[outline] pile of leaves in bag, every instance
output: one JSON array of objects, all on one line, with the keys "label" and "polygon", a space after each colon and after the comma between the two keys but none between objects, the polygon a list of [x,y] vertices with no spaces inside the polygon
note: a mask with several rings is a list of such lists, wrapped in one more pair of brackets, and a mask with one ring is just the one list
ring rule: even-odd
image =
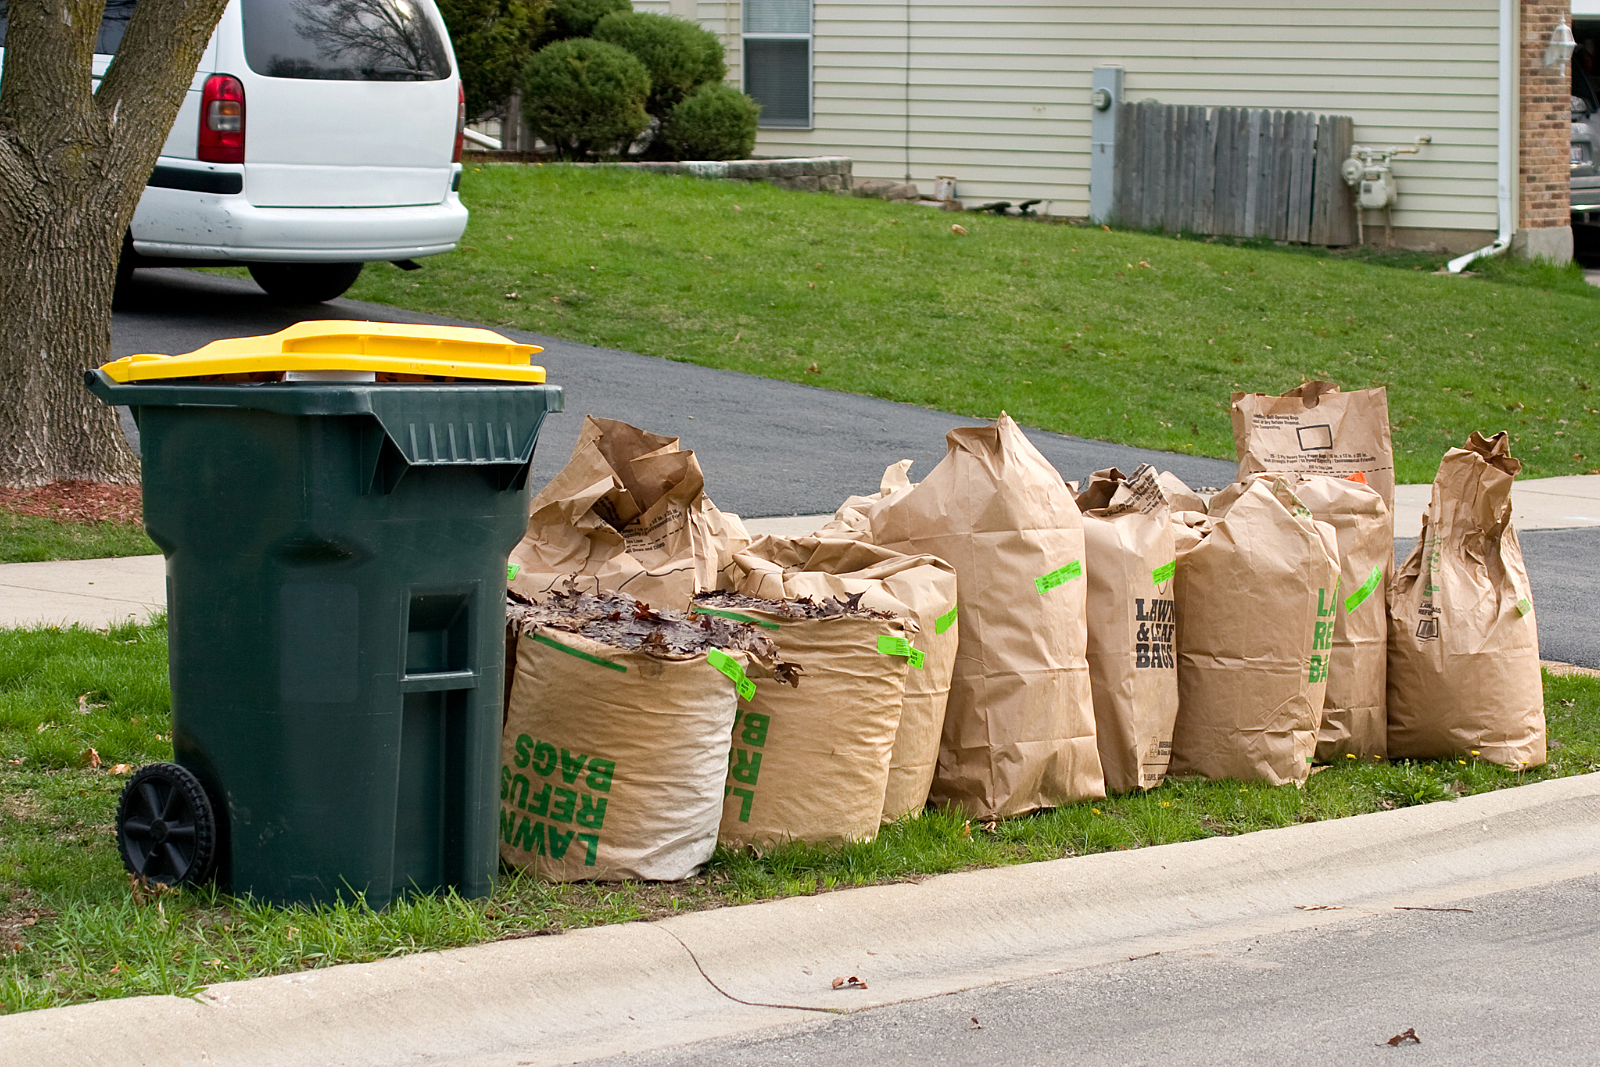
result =
[{"label": "pile of leaves in bag", "polygon": [[802,668],[781,659],[777,645],[765,634],[743,622],[709,614],[687,614],[666,609],[653,609],[629,595],[615,592],[590,593],[571,588],[553,592],[535,601],[509,591],[507,595],[507,621],[522,633],[538,625],[577,634],[610,646],[668,660],[687,660],[705,656],[710,649],[745,651],[783,683],[797,687]]},{"label": "pile of leaves in bag", "polygon": [[742,612],[757,611],[783,618],[798,619],[815,619],[849,615],[889,620],[900,618],[894,612],[861,606],[863,592],[841,597],[826,597],[819,600],[809,597],[782,600],[764,599],[728,591],[714,591],[695,595],[692,610],[701,617],[730,617],[713,615],[712,612]]}]

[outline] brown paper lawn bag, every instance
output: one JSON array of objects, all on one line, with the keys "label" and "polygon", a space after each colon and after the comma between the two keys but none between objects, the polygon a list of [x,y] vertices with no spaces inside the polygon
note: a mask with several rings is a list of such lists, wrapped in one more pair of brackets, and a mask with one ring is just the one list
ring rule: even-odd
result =
[{"label": "brown paper lawn bag", "polygon": [[1115,468],[1096,472],[1076,501],[1082,511],[1086,551],[1088,643],[1087,654],[1094,706],[1097,746],[1109,794],[1152,788],[1161,783],[1169,763],[1178,696],[1174,640],[1176,627],[1174,535],[1166,499],[1153,467],[1144,465],[1130,479]]},{"label": "brown paper lawn bag", "polygon": [[752,691],[744,668],[759,660],[790,678],[793,668],[777,660],[775,646],[754,627],[721,620],[651,612],[623,594],[576,596],[557,606],[537,605],[512,614],[519,631],[513,688],[503,742],[500,815],[501,855],[507,862],[554,881],[629,878],[667,880],[687,878],[709,860],[716,843],[740,683]]},{"label": "brown paper lawn bag", "polygon": [[1536,621],[1526,569],[1511,518],[1511,488],[1521,463],[1510,456],[1505,432],[1486,439],[1474,431],[1464,448],[1450,449],[1441,462],[1416,547],[1398,571],[1391,596],[1388,647],[1388,750],[1392,758],[1439,758],[1472,755],[1512,768],[1536,767],[1547,761],[1546,731]]},{"label": "brown paper lawn bag", "polygon": [[1086,644],[1083,520],[1063,479],[1005,414],[992,426],[959,428],[947,433],[948,454],[919,485],[871,504],[868,511],[874,543],[908,554],[930,554],[954,566],[960,587],[959,640],[941,748],[930,799],[980,818],[1003,817],[1104,795],[1105,786],[1096,743]]},{"label": "brown paper lawn bag", "polygon": [[526,535],[510,555],[509,588],[529,598],[561,587],[572,577],[586,591],[623,591],[657,607],[684,608],[695,592],[728,587],[732,553],[746,547],[751,539],[737,515],[719,511],[704,494],[704,479],[694,452],[679,450],[678,439],[649,433],[620,422],[588,416],[568,464],[533,498]]},{"label": "brown paper lawn bag", "polygon": [[1213,502],[1213,517],[1199,520],[1200,527],[1175,532],[1179,708],[1174,732],[1170,775],[1197,774],[1213,779],[1263,780],[1275,785],[1306,781],[1316,747],[1333,638],[1339,568],[1334,528],[1314,520],[1283,478],[1252,480],[1230,501]]},{"label": "brown paper lawn bag", "polygon": [[1278,396],[1250,393],[1233,393],[1231,409],[1235,447],[1240,461],[1239,481],[1254,473],[1291,471],[1342,477],[1360,473],[1382,497],[1387,508],[1393,509],[1394,465],[1386,392],[1382,387],[1345,393],[1333,382],[1312,381]]},{"label": "brown paper lawn bag", "polygon": [[1392,518],[1380,495],[1370,485],[1352,479],[1290,473],[1253,475],[1225,490],[1212,500],[1212,507],[1225,509],[1249,482],[1282,478],[1315,519],[1334,527],[1341,569],[1333,641],[1329,657],[1328,679],[1315,762],[1326,763],[1348,759],[1382,759],[1387,755],[1385,710],[1387,633],[1385,575],[1393,566]]},{"label": "brown paper lawn bag", "polygon": [[856,597],[826,601],[760,599],[729,593],[709,593],[696,598],[693,610],[751,622],[767,631],[786,660],[805,665],[798,689],[771,679],[757,679],[754,696],[744,706],[734,732],[732,756],[724,768],[726,787],[719,837],[727,845],[768,847],[788,842],[832,843],[872,840],[878,832],[910,660],[919,654],[908,645],[905,621],[892,613],[861,607]]},{"label": "brown paper lawn bag", "polygon": [[862,541],[819,535],[795,539],[763,537],[733,558],[742,572],[736,591],[754,597],[780,600],[807,597],[818,600],[859,595],[861,606],[887,611],[913,622],[906,635],[911,647],[923,654],[911,662],[900,721],[897,728],[883,810],[884,822],[923,811],[936,765],[957,646],[957,583],[954,569],[944,561],[928,555],[909,556]]}]

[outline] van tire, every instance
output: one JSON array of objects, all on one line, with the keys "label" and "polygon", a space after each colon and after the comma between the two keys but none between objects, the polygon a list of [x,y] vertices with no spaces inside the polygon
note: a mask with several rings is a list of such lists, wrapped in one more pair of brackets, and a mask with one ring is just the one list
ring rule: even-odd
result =
[{"label": "van tire", "polygon": [[319,303],[339,297],[353,285],[364,267],[364,263],[255,263],[248,266],[252,278],[267,294],[284,303],[301,304]]}]

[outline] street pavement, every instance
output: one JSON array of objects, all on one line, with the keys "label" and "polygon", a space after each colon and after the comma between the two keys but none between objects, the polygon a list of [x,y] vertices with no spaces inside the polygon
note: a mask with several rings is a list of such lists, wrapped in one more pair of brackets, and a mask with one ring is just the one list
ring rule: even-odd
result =
[{"label": "street pavement", "polygon": [[[1005,984],[842,1016],[817,1016],[770,1032],[702,1042],[685,1047],[591,1061],[594,1067],[719,1067],[726,1064],[760,1064],[764,1067],[830,1067],[850,1063],[887,1067],[1103,1064],[1130,1067],[1278,1067],[1285,1064],[1395,1065],[1410,1067],[1502,1067],[1512,1057],[1525,1067],[1591,1064],[1600,1040],[1600,1015],[1574,1007],[1600,998],[1600,878],[1590,876],[1539,887],[1453,901],[1445,911],[1395,910],[1352,921],[1136,958],[1032,981]],[[1420,1040],[1391,1046],[1388,1041],[1409,1031]]]}]

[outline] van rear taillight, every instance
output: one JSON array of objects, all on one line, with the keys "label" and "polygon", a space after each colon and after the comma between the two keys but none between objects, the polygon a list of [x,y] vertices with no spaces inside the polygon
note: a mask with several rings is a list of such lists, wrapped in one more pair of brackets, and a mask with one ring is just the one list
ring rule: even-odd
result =
[{"label": "van rear taillight", "polygon": [[459,163],[462,157],[464,137],[466,113],[464,91],[464,86],[458,83],[458,110],[452,158],[452,162]]},{"label": "van rear taillight", "polygon": [[244,87],[238,78],[229,75],[217,74],[209,77],[203,85],[197,151],[198,160],[219,163],[243,163],[245,147],[245,106]]}]

